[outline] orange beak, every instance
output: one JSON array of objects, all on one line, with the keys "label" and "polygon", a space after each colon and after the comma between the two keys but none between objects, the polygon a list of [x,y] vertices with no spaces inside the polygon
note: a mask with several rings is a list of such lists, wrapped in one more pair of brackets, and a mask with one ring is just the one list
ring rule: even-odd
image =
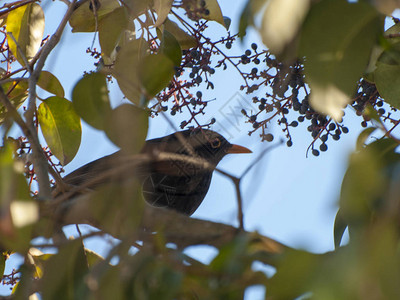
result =
[{"label": "orange beak", "polygon": [[227,149],[226,153],[230,154],[233,153],[251,153],[253,152],[249,149],[245,147],[239,145],[233,144],[232,144],[230,148]]}]

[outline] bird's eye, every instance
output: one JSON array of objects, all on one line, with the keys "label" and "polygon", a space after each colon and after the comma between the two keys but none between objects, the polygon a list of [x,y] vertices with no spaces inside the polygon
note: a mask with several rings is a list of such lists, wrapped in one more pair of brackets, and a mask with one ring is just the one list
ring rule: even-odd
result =
[{"label": "bird's eye", "polygon": [[219,138],[215,138],[215,139],[211,141],[211,147],[214,148],[219,148],[221,146],[221,142]]}]

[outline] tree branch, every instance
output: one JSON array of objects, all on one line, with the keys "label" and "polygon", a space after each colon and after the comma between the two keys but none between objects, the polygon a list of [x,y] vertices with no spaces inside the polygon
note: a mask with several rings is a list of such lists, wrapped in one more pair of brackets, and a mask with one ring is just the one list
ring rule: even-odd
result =
[{"label": "tree branch", "polygon": [[29,87],[28,108],[24,115],[31,134],[31,138],[29,138],[30,144],[32,148],[32,160],[35,170],[39,187],[39,196],[43,198],[51,198],[51,192],[48,171],[48,164],[47,159],[40,144],[34,121],[34,116],[36,109],[36,85],[41,72],[48,56],[60,40],[63,31],[68,21],[74,10],[76,0],[74,0],[70,5],[55,33],[51,37],[47,43],[43,47],[38,60],[29,78]]}]

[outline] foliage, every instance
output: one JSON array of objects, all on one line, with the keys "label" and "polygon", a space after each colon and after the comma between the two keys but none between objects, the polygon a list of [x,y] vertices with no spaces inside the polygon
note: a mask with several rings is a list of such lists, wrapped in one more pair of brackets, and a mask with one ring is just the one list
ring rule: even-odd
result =
[{"label": "foliage", "polygon": [[[39,1],[26,0],[5,3],[0,9],[2,68],[0,74],[0,115],[2,142],[0,153],[0,263],[1,273],[11,253],[18,253],[25,258],[19,269],[3,276],[3,283],[14,287],[12,293],[17,299],[25,299],[37,291],[43,299],[110,299],[242,299],[247,288],[254,285],[267,286],[267,297],[274,299],[310,298],[321,299],[399,299],[400,262],[399,241],[400,158],[396,151],[399,141],[395,133],[399,122],[400,21],[392,16],[394,25],[384,31],[384,21],[398,5],[396,1],[290,0],[248,0],[243,10],[237,35],[230,33],[230,20],[223,15],[217,0],[145,0],[118,0],[63,1],[69,6],[57,30],[49,37],[44,37],[45,14]],[[212,118],[208,124],[201,124],[197,116],[211,113],[201,90],[215,88],[212,79],[216,72],[226,73],[227,68],[234,68],[244,80],[239,89],[251,96],[259,111],[242,111],[251,127],[248,134],[259,132],[262,142],[275,139],[267,130],[274,121],[281,126],[290,148],[294,140],[291,131],[301,122],[309,122],[308,130],[312,137],[309,149],[316,156],[328,150],[327,142],[338,139],[349,131],[343,116],[345,105],[353,108],[365,129],[359,136],[358,149],[353,153],[343,182],[334,232],[336,250],[325,254],[315,254],[287,247],[260,235],[210,222],[191,219],[168,212],[154,212],[143,206],[140,183],[136,182],[106,184],[88,196],[79,195],[85,188],[68,187],[61,181],[62,168],[74,158],[81,141],[81,120],[106,134],[113,143],[136,157],[127,166],[145,158],[138,154],[146,138],[149,118],[168,112],[172,117],[185,111],[190,115],[179,127],[208,127],[219,120]],[[96,61],[97,71],[74,75],[79,79],[72,92],[72,99],[67,99],[61,82],[50,72],[43,69],[45,61],[58,42],[67,23],[76,32],[98,33],[100,52],[90,47],[88,51]],[[84,246],[84,241],[94,235],[102,237],[106,232],[121,240],[104,259]],[[232,44],[243,38],[251,25],[257,28],[268,50],[254,43],[241,55],[230,55]],[[184,254],[185,247],[198,244],[212,245],[218,249],[218,255],[208,264],[203,264]],[[68,240],[59,231],[64,224],[91,223],[102,231]],[[108,86],[114,79],[129,102],[114,109],[110,104]],[[227,29],[226,36],[216,40],[211,39],[207,30],[212,22]],[[255,261],[275,268],[274,274],[265,274],[252,268]],[[49,244],[35,244],[31,241],[36,237],[53,238]],[[53,95],[45,99],[38,99],[36,86]],[[9,129],[15,124],[19,126],[23,136],[12,136]],[[74,203],[63,203],[63,195],[77,194]],[[194,228],[200,237],[185,236],[185,231]],[[345,245],[341,244],[346,228],[351,240]],[[40,129],[46,144],[37,137]],[[207,227],[217,231],[209,235]]]}]

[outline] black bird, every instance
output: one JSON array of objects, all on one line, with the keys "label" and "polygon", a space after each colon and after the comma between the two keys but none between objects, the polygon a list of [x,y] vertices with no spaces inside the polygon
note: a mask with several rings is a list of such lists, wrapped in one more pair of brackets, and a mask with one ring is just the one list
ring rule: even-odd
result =
[{"label": "black bird", "polygon": [[[166,207],[187,215],[192,215],[202,202],[208,191],[214,169],[225,155],[231,153],[251,153],[250,149],[237,145],[231,144],[221,135],[211,130],[203,129],[181,131],[161,138],[147,140],[141,152],[155,157],[154,161],[144,163],[139,170],[132,171],[128,168],[116,176],[102,180],[96,181],[95,187],[110,181],[120,182],[135,175],[143,184],[143,196],[149,204],[160,207]],[[127,156],[120,151],[96,160],[81,167],[64,177],[64,182],[74,186],[78,186],[115,167],[119,164],[124,164]],[[196,157],[204,159],[211,165],[211,169],[186,160],[170,158],[162,160],[156,159],[158,153],[165,153],[185,155],[192,159]]]}]

